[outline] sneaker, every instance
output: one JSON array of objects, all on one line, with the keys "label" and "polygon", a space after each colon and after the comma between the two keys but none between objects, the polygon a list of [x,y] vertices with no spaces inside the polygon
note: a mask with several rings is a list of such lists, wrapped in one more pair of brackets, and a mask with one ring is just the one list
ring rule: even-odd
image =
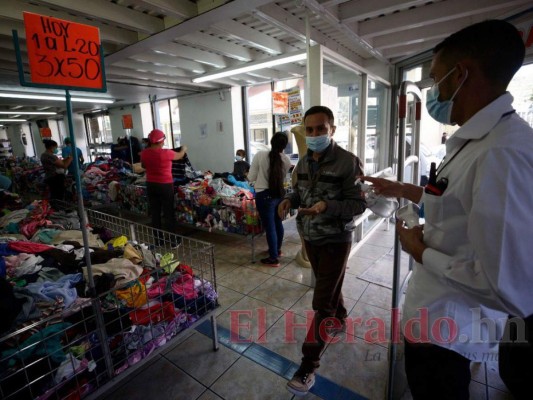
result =
[{"label": "sneaker", "polygon": [[287,387],[288,391],[297,396],[305,396],[313,386],[315,382],[315,376],[314,372],[308,372],[306,373],[302,371],[298,370],[294,375],[292,379],[287,383]]},{"label": "sneaker", "polygon": [[279,260],[277,259],[273,259],[269,257],[260,260],[261,263],[271,267],[279,267],[280,265]]},{"label": "sneaker", "polygon": [[284,256],[284,254],[281,250],[280,248],[278,251],[278,257],[280,257]]}]

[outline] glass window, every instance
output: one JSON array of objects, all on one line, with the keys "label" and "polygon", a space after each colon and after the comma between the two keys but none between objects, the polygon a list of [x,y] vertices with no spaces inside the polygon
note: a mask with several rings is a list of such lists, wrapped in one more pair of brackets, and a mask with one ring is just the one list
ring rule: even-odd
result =
[{"label": "glass window", "polygon": [[172,132],[174,147],[176,148],[181,145],[181,132],[180,125],[179,110],[178,99],[170,99],[170,109],[172,124]]},{"label": "glass window", "polygon": [[273,134],[272,113],[272,87],[270,83],[267,84],[254,86],[246,88],[247,92],[248,127],[247,131],[249,136],[247,139],[250,147],[250,162],[258,151],[268,149],[268,145]]},{"label": "glass window", "polygon": [[155,112],[159,113],[158,114],[159,120],[159,128],[164,132],[166,136],[165,141],[165,147],[172,148],[172,130],[170,112],[169,100],[165,99],[156,103],[156,107]]},{"label": "glass window", "polygon": [[346,69],[324,59],[323,71],[322,104],[330,108],[334,112],[336,129],[334,139],[338,145],[347,150],[355,153],[357,148],[359,117],[359,102],[361,82],[361,75],[355,72]]},{"label": "glass window", "polygon": [[95,157],[102,156],[110,156],[111,152],[111,145],[113,142],[110,120],[109,116],[102,112],[102,113],[85,114],[85,118],[87,133],[87,140],[90,150],[90,155]]},{"label": "glass window", "polygon": [[367,111],[367,122],[365,142],[365,160],[364,165],[366,174],[372,174],[377,172],[384,168],[380,161],[380,154],[386,152],[385,146],[385,139],[387,131],[388,89],[385,85],[379,82],[369,79],[368,84]]},{"label": "glass window", "polygon": [[508,91],[513,95],[514,99],[513,106],[520,117],[527,121],[529,125],[533,127],[533,64],[532,64],[522,66],[520,70],[515,74],[508,87]]},{"label": "glass window", "polygon": [[143,137],[147,137],[150,131],[151,133],[152,130],[154,125],[153,123],[152,108],[150,103],[140,103],[141,118],[143,133]]}]

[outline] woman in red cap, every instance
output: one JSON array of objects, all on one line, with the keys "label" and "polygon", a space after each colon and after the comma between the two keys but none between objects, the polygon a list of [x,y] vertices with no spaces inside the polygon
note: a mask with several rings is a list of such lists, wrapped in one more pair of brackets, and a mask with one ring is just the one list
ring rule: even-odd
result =
[{"label": "woman in red cap", "polygon": [[158,229],[162,229],[161,216],[161,210],[163,212],[166,224],[166,230],[175,234],[174,194],[173,181],[171,170],[173,160],[178,160],[184,157],[187,150],[187,146],[182,146],[179,152],[168,149],[163,149],[165,139],[165,135],[160,129],[153,129],[148,136],[149,141],[151,145],[141,152],[141,161],[146,171],[146,176],[148,200],[152,218],[152,226]]}]

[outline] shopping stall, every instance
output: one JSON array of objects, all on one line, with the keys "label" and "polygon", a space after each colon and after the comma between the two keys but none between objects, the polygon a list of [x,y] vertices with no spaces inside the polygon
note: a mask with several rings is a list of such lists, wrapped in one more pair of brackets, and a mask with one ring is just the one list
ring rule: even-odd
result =
[{"label": "shopping stall", "polygon": [[[0,288],[2,315],[0,330],[0,398],[5,399],[69,399],[91,397],[95,398],[167,347],[185,330],[210,317],[213,329],[213,348],[218,347],[213,310],[217,307],[216,281],[213,248],[211,244],[178,236],[89,209],[86,217],[90,227],[87,236],[89,247],[82,246],[82,232],[77,212],[69,210],[57,212],[44,200],[10,213],[0,221],[0,227],[19,225],[18,233],[3,233],[0,237]],[[91,264],[89,269],[84,257],[88,252]]]},{"label": "shopping stall", "polygon": [[[251,239],[252,262],[255,262],[255,237],[263,233],[260,219],[256,206],[253,192],[248,184],[230,185],[222,178],[194,180],[184,185],[175,187],[175,210],[178,223],[183,226],[223,234],[246,236]],[[146,215],[148,211],[146,185],[119,184],[117,199],[119,209]]]}]

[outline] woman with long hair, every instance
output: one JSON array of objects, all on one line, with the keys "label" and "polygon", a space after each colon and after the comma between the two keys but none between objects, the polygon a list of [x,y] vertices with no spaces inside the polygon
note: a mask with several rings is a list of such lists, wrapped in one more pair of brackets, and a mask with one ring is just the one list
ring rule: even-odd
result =
[{"label": "woman with long hair", "polygon": [[277,212],[277,208],[284,195],[284,180],[291,166],[289,157],[283,153],[288,141],[287,135],[281,132],[277,132],[273,136],[270,142],[271,146],[271,151],[259,151],[254,157],[247,177],[249,181],[255,182],[256,200],[256,204],[263,227],[266,233],[267,241],[269,249],[269,257],[261,259],[261,263],[273,267],[278,267],[284,233],[282,222]]}]

